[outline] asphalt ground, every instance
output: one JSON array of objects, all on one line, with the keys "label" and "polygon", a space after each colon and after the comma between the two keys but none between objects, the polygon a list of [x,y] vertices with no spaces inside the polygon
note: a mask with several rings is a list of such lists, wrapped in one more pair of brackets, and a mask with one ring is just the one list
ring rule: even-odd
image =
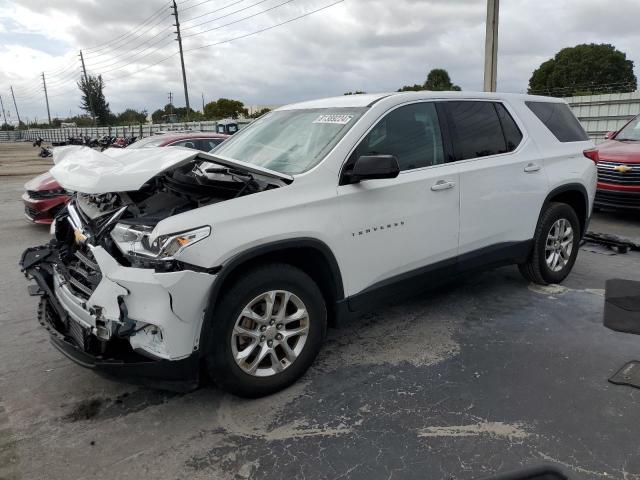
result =
[{"label": "asphalt ground", "polygon": [[[26,177],[0,177],[0,429],[0,479],[293,479],[471,479],[546,461],[562,465],[573,478],[640,480],[640,390],[609,384],[606,379],[629,360],[640,359],[640,337],[609,331],[602,326],[604,281],[614,277],[640,280],[640,253],[617,254],[592,244],[583,246],[572,274],[562,286],[534,287],[522,279],[514,266],[470,276],[413,299],[382,308],[330,331],[319,360],[297,384],[278,394],[258,400],[241,400],[208,385],[188,394],[170,393],[108,381],[74,364],[55,350],[35,318],[36,299],[27,295],[27,283],[16,265],[23,248],[48,241],[48,228],[28,223],[23,217],[20,196]],[[592,220],[591,231],[634,237],[640,230],[640,215],[598,212]]]}]

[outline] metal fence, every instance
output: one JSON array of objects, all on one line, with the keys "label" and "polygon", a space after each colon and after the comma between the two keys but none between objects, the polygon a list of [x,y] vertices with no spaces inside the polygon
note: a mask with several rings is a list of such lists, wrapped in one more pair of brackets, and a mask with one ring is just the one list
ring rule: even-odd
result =
[{"label": "metal fence", "polygon": [[604,140],[604,136],[607,132],[619,130],[623,125],[640,112],[640,91],[635,92],[569,97],[566,100],[592,140],[598,143]]},{"label": "metal fence", "polygon": [[[47,142],[64,142],[70,137],[88,136],[94,138],[99,138],[106,135],[115,136],[134,136],[139,138],[153,135],[161,132],[190,130],[196,132],[200,131],[207,132],[216,132],[218,121],[203,121],[201,122],[169,123],[159,124],[143,124],[126,126],[108,127],[79,127],[48,129],[32,129],[16,131],[0,131],[0,142],[24,141],[27,140],[31,141],[40,137]],[[239,128],[251,122],[250,120],[238,120]]]}]

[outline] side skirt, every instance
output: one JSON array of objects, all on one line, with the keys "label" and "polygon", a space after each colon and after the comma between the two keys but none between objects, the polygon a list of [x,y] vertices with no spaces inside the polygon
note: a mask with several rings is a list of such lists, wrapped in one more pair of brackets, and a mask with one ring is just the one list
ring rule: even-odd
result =
[{"label": "side skirt", "polygon": [[533,240],[501,243],[469,252],[454,258],[441,261],[379,282],[354,295],[349,297],[338,303],[339,318],[365,312],[374,308],[385,304],[392,300],[396,301],[404,299],[432,289],[462,274],[477,271],[481,271],[506,265],[522,263],[528,258],[533,247]]}]

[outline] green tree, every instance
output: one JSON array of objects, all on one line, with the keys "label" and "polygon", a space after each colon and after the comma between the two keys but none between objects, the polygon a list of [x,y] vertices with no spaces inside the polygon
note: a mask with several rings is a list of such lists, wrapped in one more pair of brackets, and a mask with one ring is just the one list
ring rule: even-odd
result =
[{"label": "green tree", "polygon": [[221,98],[216,101],[210,102],[204,106],[204,117],[208,119],[216,119],[231,118],[236,119],[241,115],[246,116],[248,113],[242,102],[236,100]]},{"label": "green tree", "polygon": [[553,58],[542,63],[533,73],[529,81],[528,93],[564,97],[579,94],[585,95],[597,93],[619,93],[636,91],[637,85],[637,79],[633,72],[634,62],[626,59],[626,54],[616,49],[612,44],[580,44],[579,45],[562,49]]},{"label": "green tree", "polygon": [[426,79],[423,84],[406,85],[399,89],[398,92],[411,91],[420,91],[424,90],[439,91],[460,91],[461,89],[458,85],[453,84],[448,73],[445,69],[436,68],[431,70],[428,74]]},{"label": "green tree", "polygon": [[258,111],[251,113],[253,114],[248,115],[248,117],[254,119],[258,118],[263,115],[270,112],[271,110],[270,108],[264,107]]},{"label": "green tree", "polygon": [[365,91],[361,91],[357,90],[353,92],[350,91],[343,94],[344,95],[353,95],[362,94],[366,94],[366,92]]},{"label": "green tree", "polygon": [[412,86],[404,86],[397,90],[398,92],[413,91],[420,91],[425,90],[424,84],[415,84]]},{"label": "green tree", "polygon": [[165,113],[164,109],[158,109],[152,113],[152,122],[155,123],[162,123],[163,121],[163,117]]},{"label": "green tree", "polygon": [[104,83],[101,75],[96,76],[88,75],[87,80],[82,75],[77,84],[82,94],[81,103],[80,108],[89,113],[95,115],[96,121],[98,125],[108,125],[113,122],[114,117],[110,110],[109,105],[106,101],[104,94]]},{"label": "green tree", "polygon": [[445,69],[432,69],[428,74],[427,78],[424,84],[425,89],[433,91],[459,91],[462,89],[458,86],[453,84],[448,73]]},{"label": "green tree", "polygon": [[[167,104],[161,109],[155,110],[151,115],[153,123],[167,123],[170,115],[175,115],[175,122],[184,122],[188,120],[186,115],[187,111],[186,107],[176,107],[171,104]],[[189,121],[198,121],[204,118],[202,114],[190,108],[189,111]]]},{"label": "green tree", "polygon": [[116,122],[121,125],[136,124],[146,123],[148,114],[146,110],[142,110],[138,111],[132,108],[128,108],[116,116]]},{"label": "green tree", "polygon": [[0,128],[0,130],[5,131],[11,131],[15,129],[16,128],[12,125],[5,123],[4,122]]}]

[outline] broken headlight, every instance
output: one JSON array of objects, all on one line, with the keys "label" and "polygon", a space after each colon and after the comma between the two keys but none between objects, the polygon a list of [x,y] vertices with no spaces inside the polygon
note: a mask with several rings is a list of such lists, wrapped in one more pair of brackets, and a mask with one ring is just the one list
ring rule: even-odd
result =
[{"label": "broken headlight", "polygon": [[122,253],[128,255],[141,256],[158,260],[171,260],[184,249],[193,244],[209,236],[212,229],[208,226],[199,227],[191,230],[158,236],[153,242],[150,242],[150,235],[154,227],[143,225],[131,225],[119,223],[114,226],[111,232],[111,237],[115,242]]}]

